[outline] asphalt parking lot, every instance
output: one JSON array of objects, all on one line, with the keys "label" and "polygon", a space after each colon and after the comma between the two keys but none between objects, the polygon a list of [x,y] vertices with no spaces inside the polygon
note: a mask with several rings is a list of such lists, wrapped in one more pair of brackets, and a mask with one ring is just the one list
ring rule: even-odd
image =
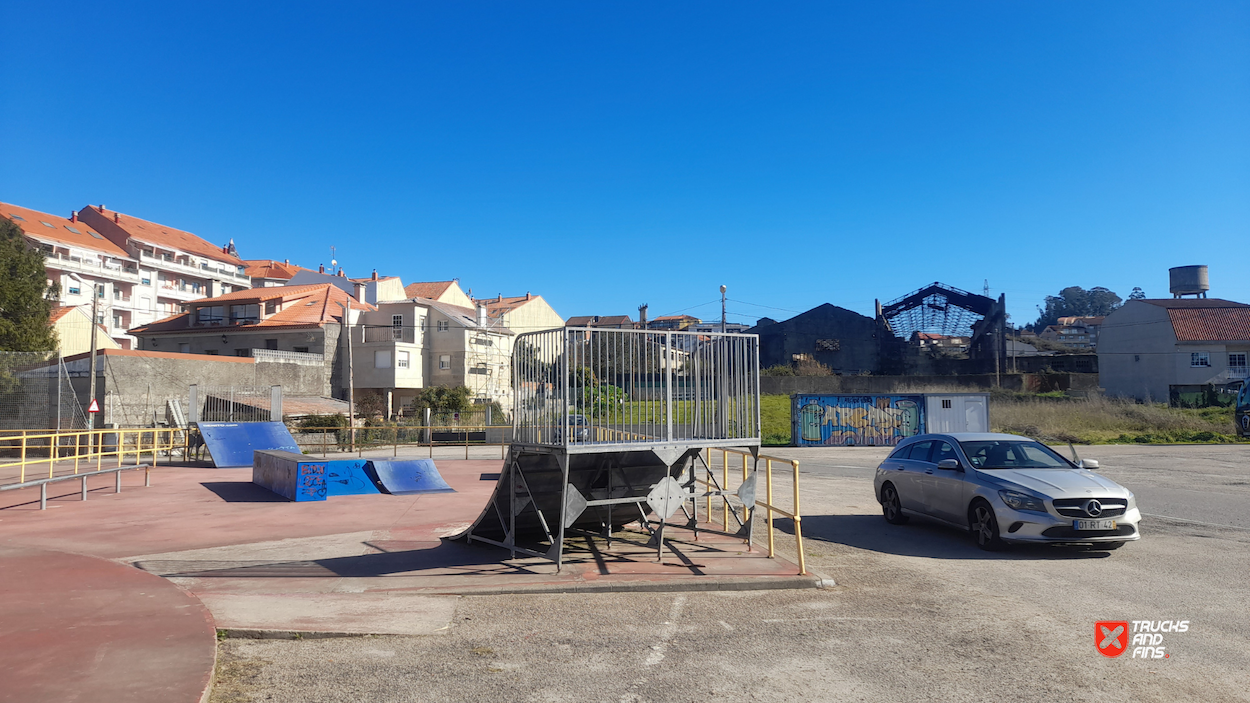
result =
[{"label": "asphalt parking lot", "polygon": [[[808,567],[836,579],[838,586],[821,590],[714,593],[543,595],[457,598],[453,623],[438,635],[293,641],[228,640],[222,643],[214,701],[499,701],[892,700],[1205,701],[1250,700],[1250,608],[1245,607],[1250,566],[1250,446],[1108,446],[1081,448],[1082,456],[1100,460],[1104,474],[1136,491],[1143,514],[1142,539],[1115,552],[1047,547],[1015,548],[1003,553],[982,553],[963,533],[914,521],[902,527],[885,524],[872,494],[872,471],[883,449],[775,450],[771,454],[801,459]],[[1166,659],[1106,658],[1095,648],[1095,621],[1189,620],[1188,632],[1163,635]]]}]

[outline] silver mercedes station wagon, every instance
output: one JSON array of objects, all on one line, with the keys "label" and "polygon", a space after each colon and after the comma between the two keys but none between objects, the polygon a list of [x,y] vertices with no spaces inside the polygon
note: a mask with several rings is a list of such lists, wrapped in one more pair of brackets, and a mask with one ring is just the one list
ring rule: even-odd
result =
[{"label": "silver mercedes station wagon", "polygon": [[902,525],[913,515],[969,530],[983,550],[996,550],[1008,543],[1049,543],[1094,544],[1103,549],[1115,549],[1139,538],[1140,515],[1133,492],[1091,471],[1098,466],[1096,461],[1072,462],[1030,438],[1004,434],[982,433],[924,434],[903,440],[877,468],[873,486],[887,522]]}]

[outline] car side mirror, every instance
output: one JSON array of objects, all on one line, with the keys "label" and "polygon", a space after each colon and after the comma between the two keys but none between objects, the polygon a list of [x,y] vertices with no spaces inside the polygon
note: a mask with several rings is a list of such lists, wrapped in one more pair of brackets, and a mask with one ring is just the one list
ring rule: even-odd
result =
[{"label": "car side mirror", "polygon": [[944,470],[953,470],[958,471],[963,469],[958,459],[948,458],[939,461],[937,465],[938,468]]},{"label": "car side mirror", "polygon": [[1096,471],[1099,467],[1099,461],[1090,459],[1085,459],[1080,462],[1080,467],[1085,470]]}]

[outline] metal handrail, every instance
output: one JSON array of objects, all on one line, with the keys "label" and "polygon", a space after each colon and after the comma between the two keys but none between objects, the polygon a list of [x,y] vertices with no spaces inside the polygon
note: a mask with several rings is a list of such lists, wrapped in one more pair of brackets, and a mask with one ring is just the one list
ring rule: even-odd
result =
[{"label": "metal handrail", "polygon": [[151,465],[121,466],[79,474],[40,479],[16,484],[0,485],[0,491],[21,489],[38,485],[41,489],[40,502],[40,510],[46,510],[47,500],[47,484],[71,480],[81,480],[81,500],[85,501],[87,497],[87,477],[113,473],[115,477],[115,494],[121,492],[121,480],[120,475],[122,471],[135,470],[143,468],[145,473],[144,480],[144,487],[150,487],[150,473]]},{"label": "metal handrail", "polygon": [[[291,434],[321,434],[321,442],[309,445],[313,449],[320,447],[323,458],[328,455],[328,447],[335,446],[348,453],[355,452],[360,456],[365,449],[393,446],[393,455],[397,456],[398,446],[427,446],[432,459],[434,446],[464,446],[466,460],[469,456],[469,446],[494,446],[494,442],[469,440],[469,432],[500,431],[499,445],[502,459],[506,456],[509,432],[514,427],[510,425],[434,426],[419,425],[364,427],[290,427]],[[433,434],[437,432],[464,432],[463,441],[434,441]],[[400,441],[400,431],[418,434],[417,439]],[[373,433],[382,433],[383,441],[372,441],[367,438]],[[345,440],[338,438],[339,431],[347,435]],[[358,439],[360,434],[365,434],[366,439],[362,441]],[[388,433],[392,440],[384,441]]]},{"label": "metal handrail", "polygon": [[[799,571],[799,575],[806,575],[805,556],[802,534],[799,480],[799,461],[760,454],[756,461],[764,461],[765,495],[763,502],[757,499],[751,509],[762,508],[766,510],[769,558],[775,557],[775,536],[773,527],[774,513],[793,520]],[[722,479],[720,484],[722,505],[722,524],[727,532],[731,508],[724,490],[729,481],[728,454],[736,454],[742,457],[742,480],[746,481],[749,475],[748,460],[751,453],[730,448],[710,448],[706,450],[705,466],[711,471],[713,451],[719,451],[721,455]],[[790,464],[793,474],[793,510],[789,511],[774,504],[773,485],[773,462],[780,462]],[[706,508],[710,521],[714,513],[711,494],[707,498]],[[744,524],[749,516],[744,515]],[[710,485],[712,481],[702,482]]]}]

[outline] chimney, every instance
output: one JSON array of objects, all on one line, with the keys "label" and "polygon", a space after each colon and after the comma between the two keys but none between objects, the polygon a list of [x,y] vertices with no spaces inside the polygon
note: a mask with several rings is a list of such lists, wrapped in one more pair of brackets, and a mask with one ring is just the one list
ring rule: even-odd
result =
[{"label": "chimney", "polygon": [[114,214],[114,222],[119,224],[120,220],[120,214],[116,212]]},{"label": "chimney", "polygon": [[476,305],[477,311],[477,323],[479,327],[487,327],[487,307],[481,304]]},{"label": "chimney", "polygon": [[526,296],[526,300],[528,301],[532,299],[531,293],[528,291],[527,290]]},{"label": "chimney", "polygon": [[319,273],[324,274],[325,274],[325,269],[323,264],[319,264]]},{"label": "chimney", "polygon": [[502,303],[503,301],[503,297],[501,293],[500,295],[499,293],[497,302]]},{"label": "chimney", "polygon": [[363,282],[354,282],[355,296],[358,301],[365,302],[372,302],[370,301],[366,301],[367,293],[367,285]]},{"label": "chimney", "polygon": [[375,268],[372,272],[371,280],[376,281],[379,279],[378,274]]},{"label": "chimney", "polygon": [[345,272],[343,268],[339,268],[338,273],[337,271],[337,276],[341,277],[345,277]]},{"label": "chimney", "polygon": [[284,264],[289,266],[290,265],[289,258],[284,260]]},{"label": "chimney", "polygon": [[70,220],[72,222],[77,222],[77,212],[72,210]]},{"label": "chimney", "polygon": [[106,209],[104,204],[99,204],[98,209],[102,214]]},{"label": "chimney", "polygon": [[648,325],[647,315],[649,306],[648,304],[643,304],[638,307],[640,316],[639,327],[644,330],[648,329],[647,325]]}]

